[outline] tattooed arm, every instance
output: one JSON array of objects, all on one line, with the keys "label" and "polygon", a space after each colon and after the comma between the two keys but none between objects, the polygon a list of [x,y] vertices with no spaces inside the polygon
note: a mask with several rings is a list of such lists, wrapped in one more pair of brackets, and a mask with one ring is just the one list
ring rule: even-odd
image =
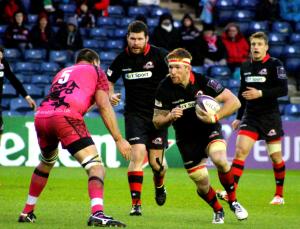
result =
[{"label": "tattooed arm", "polygon": [[158,129],[164,128],[169,126],[170,125],[179,118],[183,115],[183,109],[178,107],[176,107],[171,110],[172,111],[166,110],[154,109],[153,120],[154,126]]}]

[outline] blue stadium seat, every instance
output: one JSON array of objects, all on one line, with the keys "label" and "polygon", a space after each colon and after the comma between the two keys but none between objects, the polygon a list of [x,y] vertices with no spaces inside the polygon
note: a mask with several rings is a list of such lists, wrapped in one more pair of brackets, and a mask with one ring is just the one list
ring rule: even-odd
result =
[{"label": "blue stadium seat", "polygon": [[46,57],[46,50],[44,49],[26,49],[24,53],[24,57],[26,61],[39,62],[45,61]]},{"label": "blue stadium seat", "polygon": [[111,17],[99,17],[98,16],[97,21],[96,23],[98,27],[103,28],[115,28],[116,20],[115,18]]},{"label": "blue stadium seat", "polygon": [[5,51],[5,58],[9,61],[20,61],[22,57],[21,53],[18,49],[14,48],[6,48]]},{"label": "blue stadium seat", "polygon": [[14,67],[15,74],[16,73],[27,74],[31,74],[38,73],[39,71],[39,64],[30,62],[17,62]]},{"label": "blue stadium seat", "polygon": [[244,22],[246,21],[242,22],[237,22],[238,27],[239,25],[240,31],[243,33],[241,34],[247,35],[248,34],[249,22]]},{"label": "blue stadium seat", "polygon": [[135,20],[135,18],[131,17],[123,17],[116,21],[117,26],[123,28],[127,28],[127,27],[131,22]]},{"label": "blue stadium seat", "polygon": [[283,45],[270,45],[270,47],[268,51],[270,55],[277,58],[281,58],[283,51],[285,45],[281,44]]},{"label": "blue stadium seat", "polygon": [[114,31],[114,37],[120,39],[121,38],[122,39],[126,38],[127,33],[127,29],[117,29],[115,30]]},{"label": "blue stadium seat", "polygon": [[205,70],[203,66],[192,66],[192,71],[194,71],[196,73],[204,74],[205,72]]},{"label": "blue stadium seat", "polygon": [[286,35],[282,34],[283,33],[274,32],[270,32],[269,35],[269,44],[271,45],[282,44],[286,44]]},{"label": "blue stadium seat", "polygon": [[17,73],[15,74],[18,79],[19,79],[21,83],[31,83],[31,74],[27,74]]},{"label": "blue stadium seat", "polygon": [[97,39],[102,40],[107,38],[107,29],[103,28],[92,28],[90,31],[89,37],[93,39]]},{"label": "blue stadium seat", "polygon": [[290,103],[290,99],[288,95],[280,97],[276,100],[278,100],[279,104],[289,104]]},{"label": "blue stadium seat", "polygon": [[52,78],[46,75],[32,75],[32,77],[31,82],[36,85],[45,85],[50,83],[51,79]]},{"label": "blue stadium seat", "polygon": [[1,24],[0,27],[0,37],[3,37],[8,25],[5,24]]},{"label": "blue stadium seat", "polygon": [[86,48],[96,49],[100,49],[100,41],[95,39],[84,39],[83,42],[83,47]]},{"label": "blue stadium seat", "polygon": [[144,15],[146,17],[148,15],[148,11],[146,7],[140,6],[130,6],[128,9],[128,16],[131,17],[137,17],[139,15]]},{"label": "blue stadium seat", "polygon": [[43,95],[43,90],[40,88],[32,84],[25,84],[23,85],[25,89],[30,96],[34,98],[41,98]]},{"label": "blue stadium seat", "polygon": [[51,85],[48,85],[44,87],[44,92],[43,90],[44,97],[48,95],[50,91]]},{"label": "blue stadium seat", "polygon": [[249,34],[260,31],[267,32],[268,32],[268,22],[266,21],[253,21],[249,23],[249,27],[248,28]]},{"label": "blue stadium seat", "polygon": [[112,52],[108,51],[107,52],[103,51],[100,53],[100,57],[101,61],[106,62],[110,62],[114,60],[117,55],[117,54],[116,52]]},{"label": "blue stadium seat", "polygon": [[226,66],[212,66],[211,68],[210,66],[209,72],[209,76],[213,78],[227,78],[231,77],[231,73],[230,69]]},{"label": "blue stadium seat", "polygon": [[86,28],[80,27],[82,28],[79,28],[81,36],[83,37],[81,38],[85,38],[89,36],[90,32],[90,28]]},{"label": "blue stadium seat", "polygon": [[285,107],[285,115],[293,116],[298,117],[300,116],[300,104],[287,104]]},{"label": "blue stadium seat", "polygon": [[115,6],[109,6],[108,9],[108,13],[110,17],[123,17],[124,15],[124,11],[123,7],[118,5],[113,5]]},{"label": "blue stadium seat", "polygon": [[227,86],[231,89],[238,89],[240,86],[240,80],[233,79],[229,79],[228,84]]},{"label": "blue stadium seat", "polygon": [[112,51],[118,51],[120,52],[124,47],[124,40],[109,40],[107,41],[106,41],[105,45],[105,49]]},{"label": "blue stadium seat", "polygon": [[[300,22],[297,22],[295,25],[295,32],[299,33],[300,31]],[[1,31],[1,28],[0,30]],[[0,33],[1,35],[1,32]]]},{"label": "blue stadium seat", "polygon": [[54,76],[60,69],[60,67],[58,63],[52,62],[43,62],[40,67],[41,73],[51,75],[49,76]]},{"label": "blue stadium seat", "polygon": [[8,84],[4,84],[3,87],[3,98],[12,98],[17,96],[16,90],[15,89],[12,85]]},{"label": "blue stadium seat", "polygon": [[294,57],[300,57],[300,45],[286,45],[285,47],[284,45],[283,54],[283,58]]},{"label": "blue stadium seat", "polygon": [[247,10],[237,10],[233,13],[232,17],[235,22],[250,21],[254,18],[255,14],[253,11]]},{"label": "blue stadium seat", "polygon": [[292,28],[289,22],[283,21],[274,21],[272,24],[272,31],[275,32],[276,32],[288,35],[291,34],[292,30]]},{"label": "blue stadium seat", "polygon": [[300,44],[300,33],[292,33],[289,40],[291,44]]},{"label": "blue stadium seat", "polygon": [[171,13],[169,9],[167,8],[154,7],[150,9],[150,17],[160,17],[162,14],[166,13],[170,13],[169,14]]},{"label": "blue stadium seat", "polygon": [[36,24],[38,20],[38,15],[36,14],[28,14],[27,16],[27,20],[29,24]]},{"label": "blue stadium seat", "polygon": [[12,111],[25,112],[30,111],[32,110],[28,103],[27,102],[24,98],[13,98],[12,100],[11,98],[10,104],[10,108]]},{"label": "blue stadium seat", "polygon": [[300,72],[300,59],[299,57],[297,58],[286,58],[285,61],[285,67],[287,72],[292,73],[296,73]]},{"label": "blue stadium seat", "polygon": [[234,11],[231,9],[222,9],[224,10],[219,10],[216,16],[217,24],[222,25],[224,25],[224,27],[227,23],[232,21]]},{"label": "blue stadium seat", "polygon": [[220,1],[216,1],[216,5],[215,5],[218,10],[223,9],[221,10],[226,9],[233,9],[235,8],[235,4],[233,0],[218,0]]},{"label": "blue stadium seat", "polygon": [[58,8],[63,11],[65,15],[74,15],[76,10],[76,5],[75,3],[73,4],[59,4],[59,7]]},{"label": "blue stadium seat", "polygon": [[2,110],[10,110],[10,102],[11,98],[3,98],[2,101]]},{"label": "blue stadium seat", "polygon": [[51,50],[49,53],[49,61],[53,62],[60,63],[64,64],[70,61],[71,59],[70,52],[69,54],[68,50]]},{"label": "blue stadium seat", "polygon": [[239,0],[237,6],[238,8],[243,9],[248,9],[255,10],[257,6],[257,4],[260,2],[257,0]]},{"label": "blue stadium seat", "polygon": [[152,28],[150,27],[156,27],[159,23],[159,19],[157,18],[147,18],[147,23],[148,27]]}]

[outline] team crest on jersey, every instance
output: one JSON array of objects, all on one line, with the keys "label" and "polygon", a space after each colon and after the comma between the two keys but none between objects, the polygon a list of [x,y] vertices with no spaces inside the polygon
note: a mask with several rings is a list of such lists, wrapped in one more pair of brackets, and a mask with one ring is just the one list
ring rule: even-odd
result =
[{"label": "team crest on jersey", "polygon": [[265,68],[261,69],[258,73],[258,74],[263,75],[267,75],[268,73],[267,74],[267,70],[268,69]]},{"label": "team crest on jersey", "polygon": [[158,145],[162,145],[163,143],[162,138],[160,137],[158,137],[153,140],[152,141],[153,144]]},{"label": "team crest on jersey", "polygon": [[276,129],[271,129],[268,133],[267,135],[269,136],[273,136],[277,134],[275,130]]},{"label": "team crest on jersey", "polygon": [[152,61],[148,61],[143,67],[145,69],[149,69],[154,68],[154,65]]},{"label": "team crest on jersey", "polygon": [[213,131],[209,137],[210,139],[215,137],[221,134],[217,131]]},{"label": "team crest on jersey", "polygon": [[212,79],[208,81],[207,86],[213,89],[217,92],[220,92],[221,91],[223,87],[222,86],[218,81]]},{"label": "team crest on jersey", "polygon": [[199,96],[204,94],[202,90],[199,90],[196,94],[196,96]]},{"label": "team crest on jersey", "polygon": [[286,79],[287,78],[286,73],[286,72],[283,66],[278,66],[277,69],[277,75],[279,79]]}]

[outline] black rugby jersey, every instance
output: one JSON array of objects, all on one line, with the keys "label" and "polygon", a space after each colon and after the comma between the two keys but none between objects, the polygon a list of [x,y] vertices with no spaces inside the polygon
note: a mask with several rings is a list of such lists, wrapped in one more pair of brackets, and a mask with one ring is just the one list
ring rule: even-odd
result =
[{"label": "black rugby jersey", "polygon": [[[241,72],[241,84],[238,97],[242,105],[237,114],[237,119],[241,120],[243,115],[260,115],[274,113],[279,114],[279,108],[277,98],[283,96],[287,95],[288,90],[287,85],[287,78],[285,70],[281,61],[275,58],[271,57],[267,54],[265,58],[261,61],[248,61],[242,64],[240,74]],[[263,96],[257,99],[251,100],[245,100],[241,95],[248,87],[252,87],[262,91]]]},{"label": "black rugby jersey", "polygon": [[[8,62],[3,58],[1,61],[0,66],[0,104],[1,104],[2,99],[4,78],[5,77],[8,79],[18,93],[19,93],[24,97],[26,97],[28,95],[26,91],[20,81],[19,81],[11,70]],[[2,109],[0,105],[0,107],[0,113]]]},{"label": "black rugby jersey", "polygon": [[199,92],[212,97],[216,97],[223,92],[224,88],[217,80],[208,78],[202,75],[191,72],[190,81],[186,88],[183,87],[177,84],[173,84],[171,79],[169,76],[160,83],[156,92],[155,103],[155,108],[162,110],[171,110],[178,106],[184,109],[182,117],[173,122],[173,126],[176,131],[176,139],[185,138],[192,135],[196,132],[201,134],[201,130],[213,128],[221,124],[218,123],[214,124],[208,124],[203,122],[197,118],[195,111],[195,104],[196,96]]},{"label": "black rugby jersey", "polygon": [[139,114],[147,118],[152,120],[155,92],[159,83],[168,73],[168,67],[165,61],[165,58],[168,52],[163,49],[147,44],[144,54],[138,54],[138,55],[130,53],[127,49],[118,55],[109,68],[107,72],[108,80],[114,84],[120,77],[122,77],[126,91],[125,100],[125,112]]}]

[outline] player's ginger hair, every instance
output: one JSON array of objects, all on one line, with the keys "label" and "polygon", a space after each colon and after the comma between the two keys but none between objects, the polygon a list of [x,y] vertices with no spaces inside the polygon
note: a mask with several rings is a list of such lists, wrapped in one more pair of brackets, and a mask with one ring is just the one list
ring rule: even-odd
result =
[{"label": "player's ginger hair", "polygon": [[176,49],[175,49],[168,54],[166,58],[167,62],[169,61],[167,60],[174,59],[179,59],[181,60],[186,58],[190,60],[190,61],[192,60],[192,56],[186,49],[182,48],[178,48]]}]

